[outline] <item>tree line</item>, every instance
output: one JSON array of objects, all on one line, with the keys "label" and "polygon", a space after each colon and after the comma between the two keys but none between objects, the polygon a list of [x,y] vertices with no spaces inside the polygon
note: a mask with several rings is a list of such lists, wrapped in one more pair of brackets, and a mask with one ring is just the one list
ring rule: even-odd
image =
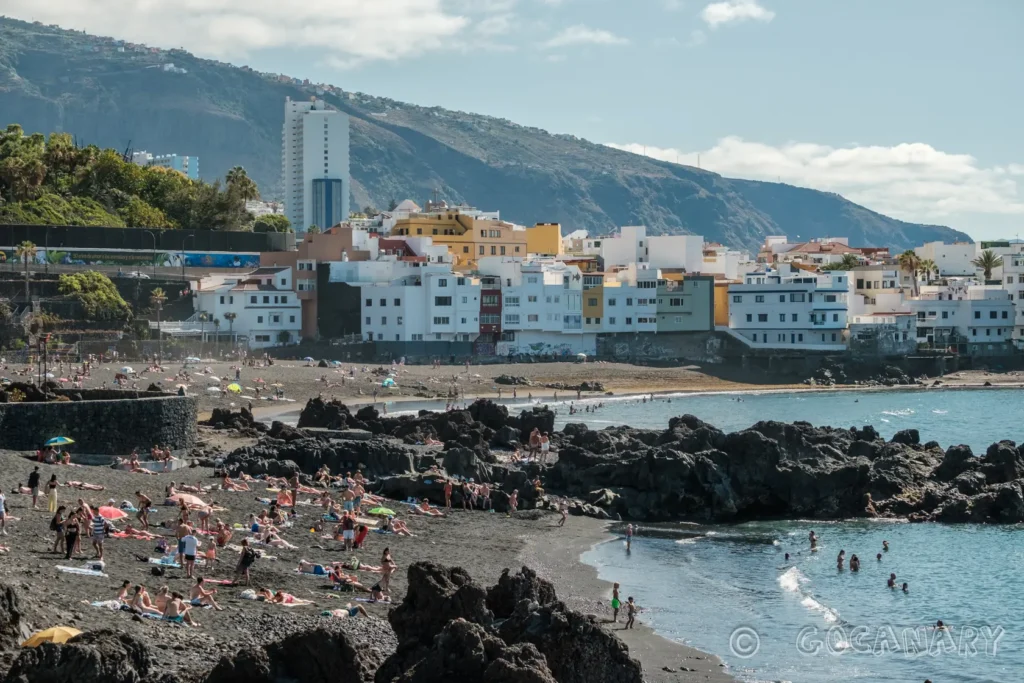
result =
[{"label": "tree line", "polygon": [[213,230],[283,232],[291,229],[285,217],[277,215],[255,217],[246,210],[246,202],[260,198],[257,185],[240,165],[231,169],[223,181],[206,182],[192,179],[173,169],[135,164],[114,149],[102,149],[94,145],[79,146],[68,133],[26,134],[20,125],[12,124],[0,133],[0,224],[67,225]]}]

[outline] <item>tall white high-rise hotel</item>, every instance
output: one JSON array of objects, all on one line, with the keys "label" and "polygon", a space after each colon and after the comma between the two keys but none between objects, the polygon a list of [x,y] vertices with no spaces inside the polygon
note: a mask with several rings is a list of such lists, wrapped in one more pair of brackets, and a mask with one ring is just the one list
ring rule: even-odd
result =
[{"label": "tall white high-rise hotel", "polygon": [[296,231],[305,231],[311,224],[326,229],[348,219],[350,187],[349,162],[349,118],[345,113],[327,109],[323,100],[297,101],[286,98],[283,130],[282,155],[286,215]]}]

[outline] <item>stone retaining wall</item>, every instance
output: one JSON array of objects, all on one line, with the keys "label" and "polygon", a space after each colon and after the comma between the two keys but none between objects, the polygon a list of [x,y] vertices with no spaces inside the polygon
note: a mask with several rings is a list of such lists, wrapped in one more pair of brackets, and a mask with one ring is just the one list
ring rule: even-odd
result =
[{"label": "stone retaining wall", "polygon": [[[96,390],[97,396],[91,401],[93,391],[59,392],[69,394],[81,394],[83,400],[36,403],[0,403],[0,448],[11,450],[35,450],[48,439],[57,436],[68,436],[76,441],[71,453],[126,455],[134,448],[147,449],[154,444],[168,446],[175,451],[191,449],[195,445],[197,425],[197,401],[196,397]],[[122,398],[107,398],[116,392]]]}]

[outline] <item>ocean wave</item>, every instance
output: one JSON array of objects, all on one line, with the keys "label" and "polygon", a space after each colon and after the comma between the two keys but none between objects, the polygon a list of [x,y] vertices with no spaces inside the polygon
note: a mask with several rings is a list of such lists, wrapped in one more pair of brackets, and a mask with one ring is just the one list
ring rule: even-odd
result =
[{"label": "ocean wave", "polygon": [[675,544],[682,545],[691,545],[696,543],[704,537],[692,537],[690,538],[686,538],[680,539],[675,541]]},{"label": "ocean wave", "polygon": [[801,601],[801,605],[811,610],[820,614],[826,622],[831,624],[839,622],[839,612],[821,603],[810,596],[805,596]]},{"label": "ocean wave", "polygon": [[947,414],[948,412],[947,410],[935,409],[934,408],[931,412],[935,414]]},{"label": "ocean wave", "polygon": [[799,592],[801,584],[809,583],[809,579],[796,567],[791,567],[778,577],[779,584],[785,591],[792,592]]},{"label": "ocean wave", "polygon": [[882,411],[882,415],[886,415],[900,417],[906,417],[915,414],[915,411],[912,409],[906,408],[908,409],[899,409],[892,411]]}]

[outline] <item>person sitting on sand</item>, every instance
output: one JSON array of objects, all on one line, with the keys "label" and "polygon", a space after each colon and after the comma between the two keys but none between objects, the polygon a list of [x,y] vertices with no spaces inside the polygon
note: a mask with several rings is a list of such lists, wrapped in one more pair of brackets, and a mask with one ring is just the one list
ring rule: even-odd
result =
[{"label": "person sitting on sand", "polygon": [[131,583],[129,580],[125,580],[122,585],[118,591],[115,599],[119,602],[127,604],[129,600],[128,595],[131,590]]},{"label": "person sitting on sand", "polygon": [[199,607],[207,605],[211,606],[218,611],[224,611],[215,600],[213,596],[217,591],[216,589],[206,589],[204,585],[204,577],[198,577],[190,593],[190,599],[192,606]]},{"label": "person sitting on sand", "polygon": [[166,608],[167,603],[171,598],[171,593],[168,586],[164,585],[159,588],[156,593],[153,600],[154,603],[154,607],[163,613]]},{"label": "person sitting on sand", "polygon": [[314,476],[314,482],[330,485],[332,479],[329,466],[324,463]]},{"label": "person sitting on sand", "polygon": [[251,491],[248,485],[244,483],[233,481],[226,473],[222,480],[221,488],[225,491]]},{"label": "person sitting on sand", "polygon": [[280,537],[272,528],[268,528],[266,531],[257,536],[256,540],[264,545],[280,548],[293,549],[297,549],[298,546],[291,544]]},{"label": "person sitting on sand", "polygon": [[132,608],[141,614],[151,614],[156,616],[160,616],[161,612],[153,606],[145,589],[142,585],[136,585],[134,589],[134,594],[130,604]]},{"label": "person sitting on sand", "polygon": [[336,590],[350,591],[357,590],[365,592],[370,592],[370,590],[358,581],[358,577],[347,574],[341,570],[341,564],[335,564],[329,573],[332,582]]},{"label": "person sitting on sand", "polygon": [[191,626],[197,627],[200,625],[192,619],[190,612],[191,608],[183,603],[183,597],[180,593],[174,592],[168,602],[163,615],[164,620],[173,623],[186,623]]},{"label": "person sitting on sand", "polygon": [[295,502],[290,491],[286,490],[282,490],[277,493],[276,499],[278,507],[293,507]]},{"label": "person sitting on sand", "polygon": [[104,486],[78,481],[67,481],[62,485],[66,487],[75,488],[80,490],[101,491],[105,490]]},{"label": "person sitting on sand", "polygon": [[230,541],[233,535],[233,530],[223,522],[217,519],[216,525],[215,538],[217,547],[225,547]]},{"label": "person sitting on sand", "polygon": [[381,530],[390,533],[401,536],[413,537],[414,536],[403,521],[398,520],[390,515],[381,522]]},{"label": "person sitting on sand", "polygon": [[411,511],[417,514],[421,514],[430,516],[445,517],[444,513],[437,509],[431,508],[428,499],[424,498],[418,505],[411,508]]}]

